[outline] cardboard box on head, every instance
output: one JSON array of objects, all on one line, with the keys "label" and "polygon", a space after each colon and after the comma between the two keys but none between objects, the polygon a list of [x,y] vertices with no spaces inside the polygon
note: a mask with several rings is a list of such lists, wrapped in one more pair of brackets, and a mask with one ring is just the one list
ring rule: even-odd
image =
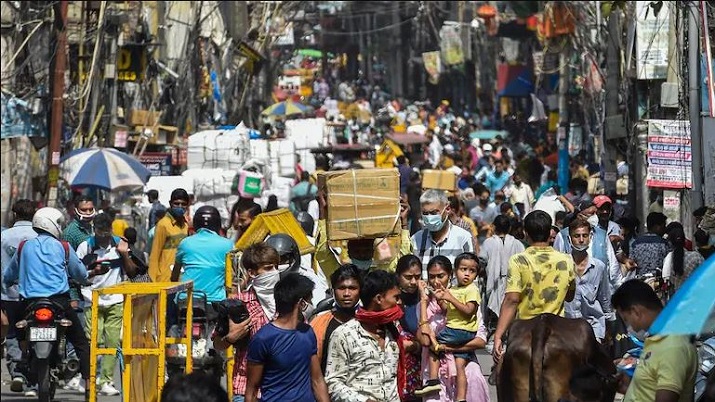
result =
[{"label": "cardboard box on head", "polygon": [[318,176],[318,189],[323,191],[326,196],[327,208],[327,233],[329,240],[347,240],[367,238],[378,238],[400,233],[400,185],[398,169],[358,169],[339,171],[321,172]]}]

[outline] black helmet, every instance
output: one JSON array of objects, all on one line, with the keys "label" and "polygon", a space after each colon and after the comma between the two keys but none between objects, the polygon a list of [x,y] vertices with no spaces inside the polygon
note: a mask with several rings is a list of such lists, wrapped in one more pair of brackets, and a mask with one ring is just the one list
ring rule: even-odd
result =
[{"label": "black helmet", "polygon": [[275,234],[266,239],[265,243],[274,248],[279,254],[281,264],[288,264],[288,268],[281,272],[296,272],[299,270],[301,262],[301,257],[299,248],[295,240],[290,236],[286,234]]},{"label": "black helmet", "polygon": [[221,217],[218,210],[212,206],[206,205],[197,209],[194,215],[193,220],[193,224],[194,230],[198,231],[199,229],[204,228],[208,229],[217,233],[219,233],[221,229]]},{"label": "black helmet", "polygon": [[304,232],[309,236],[313,236],[314,228],[314,220],[312,216],[308,212],[304,211],[299,211],[295,213],[295,219],[299,222]]}]

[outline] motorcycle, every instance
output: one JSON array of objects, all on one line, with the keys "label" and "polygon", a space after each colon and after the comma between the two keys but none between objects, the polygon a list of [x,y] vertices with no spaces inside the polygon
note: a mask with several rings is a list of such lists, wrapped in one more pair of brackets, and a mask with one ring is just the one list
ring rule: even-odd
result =
[{"label": "motorcycle", "polygon": [[79,370],[79,361],[75,358],[68,357],[67,348],[66,329],[72,325],[72,321],[64,317],[64,307],[48,298],[42,298],[29,305],[26,309],[25,318],[16,323],[16,327],[20,330],[24,330],[27,343],[25,364],[29,382],[38,384],[38,397],[40,402],[50,402],[54,397],[56,389],[60,381],[66,382],[73,378]]},{"label": "motorcycle", "polygon": [[[213,347],[211,336],[217,326],[212,309],[210,313],[206,293],[198,291],[193,291],[193,315],[191,324],[186,322],[186,313],[188,306],[188,298],[179,299],[177,303],[179,316],[178,325],[174,325],[169,331],[169,337],[183,337],[188,329],[192,340],[193,370],[203,372],[215,378],[221,378],[225,371],[225,364],[224,357]],[[167,373],[170,378],[175,375],[183,373],[185,368],[187,352],[186,346],[182,344],[167,346]]]},{"label": "motorcycle", "polygon": [[698,359],[699,363],[698,368],[698,372],[696,376],[694,400],[696,402],[704,402],[708,400],[708,392],[712,393],[713,391],[707,389],[708,382],[715,371],[715,336],[712,336],[698,345]]}]

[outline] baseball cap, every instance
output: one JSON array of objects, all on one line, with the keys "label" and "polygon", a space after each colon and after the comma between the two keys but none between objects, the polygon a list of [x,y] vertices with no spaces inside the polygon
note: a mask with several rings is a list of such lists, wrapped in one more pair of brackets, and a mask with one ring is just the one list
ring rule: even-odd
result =
[{"label": "baseball cap", "polygon": [[492,145],[487,143],[482,146],[482,150],[486,152],[488,151],[491,152],[493,148]]},{"label": "baseball cap", "polygon": [[612,200],[607,196],[605,195],[599,195],[594,198],[593,203],[597,208],[601,208],[605,203],[613,204]]}]

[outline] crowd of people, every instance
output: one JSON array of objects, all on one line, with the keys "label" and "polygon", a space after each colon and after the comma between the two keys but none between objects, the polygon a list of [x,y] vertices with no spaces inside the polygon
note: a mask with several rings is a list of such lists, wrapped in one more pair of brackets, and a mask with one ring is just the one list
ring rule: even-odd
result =
[{"label": "crowd of people", "polygon": [[[581,155],[571,161],[569,188],[558,188],[554,169],[546,159],[554,146],[547,141],[469,140],[465,134],[482,124],[452,115],[445,103],[430,114],[420,108],[403,116],[426,124],[429,143],[422,157],[397,159],[401,191],[400,231],[398,247],[383,247],[384,239],[361,238],[336,244],[327,240],[327,196],[317,188],[315,177],[300,167],[289,207],[316,251],[302,256],[295,240],[283,233],[245,248],[231,278],[226,279],[226,258],[260,213],[277,208],[275,199],[265,208],[250,199],[241,198],[232,208],[229,225],[224,227],[217,209],[208,205],[195,208],[186,189],[175,188],[166,207],[159,202],[156,190],[147,194],[149,205],[146,223],[149,237],[146,247],[137,246],[137,232],[108,205],[98,212],[91,197],[78,196],[68,211],[39,207],[31,200],[18,200],[13,207],[16,222],[2,233],[2,310],[9,324],[6,346],[13,391],[33,394],[36,385],[27,382],[26,354],[21,350],[22,332],[13,327],[30,301],[47,296],[60,303],[73,324],[67,335],[80,364],[80,373],[64,387],[84,392],[89,375],[89,337],[92,321],[97,319],[101,346],[118,349],[122,327],[123,296],[101,295],[97,318],[91,315],[92,291],[127,281],[142,282],[194,281],[194,289],[205,293],[210,306],[228,299],[240,300],[250,315],[243,322],[229,322],[227,334],[212,334],[213,346],[220,350],[235,347],[235,367],[232,374],[233,401],[489,401],[489,386],[474,355],[477,349],[487,349],[498,365],[504,354],[506,336],[512,322],[548,313],[589,322],[596,340],[617,360],[630,345],[621,335],[636,330],[654,352],[677,355],[678,359],[657,358],[654,368],[638,370],[626,392],[626,401],[654,400],[664,392],[681,401],[693,392],[696,359],[693,346],[686,337],[649,338],[645,332],[664,302],[712,253],[712,237],[699,227],[693,242],[686,238],[683,225],[654,210],[647,217],[644,234],[622,194],[600,194],[588,183],[594,170]],[[421,169],[427,167],[453,171],[459,180],[454,191],[422,188]],[[119,395],[114,383],[115,357],[104,356],[96,383],[102,395]],[[547,212],[537,205],[543,195],[551,195],[558,208]],[[696,227],[713,209],[696,210]],[[164,391],[185,386],[173,378]],[[640,286],[662,278],[667,286]],[[175,302],[170,301],[169,325],[176,314]],[[663,383],[662,373],[673,374]],[[321,162],[319,170],[331,169]]]}]

